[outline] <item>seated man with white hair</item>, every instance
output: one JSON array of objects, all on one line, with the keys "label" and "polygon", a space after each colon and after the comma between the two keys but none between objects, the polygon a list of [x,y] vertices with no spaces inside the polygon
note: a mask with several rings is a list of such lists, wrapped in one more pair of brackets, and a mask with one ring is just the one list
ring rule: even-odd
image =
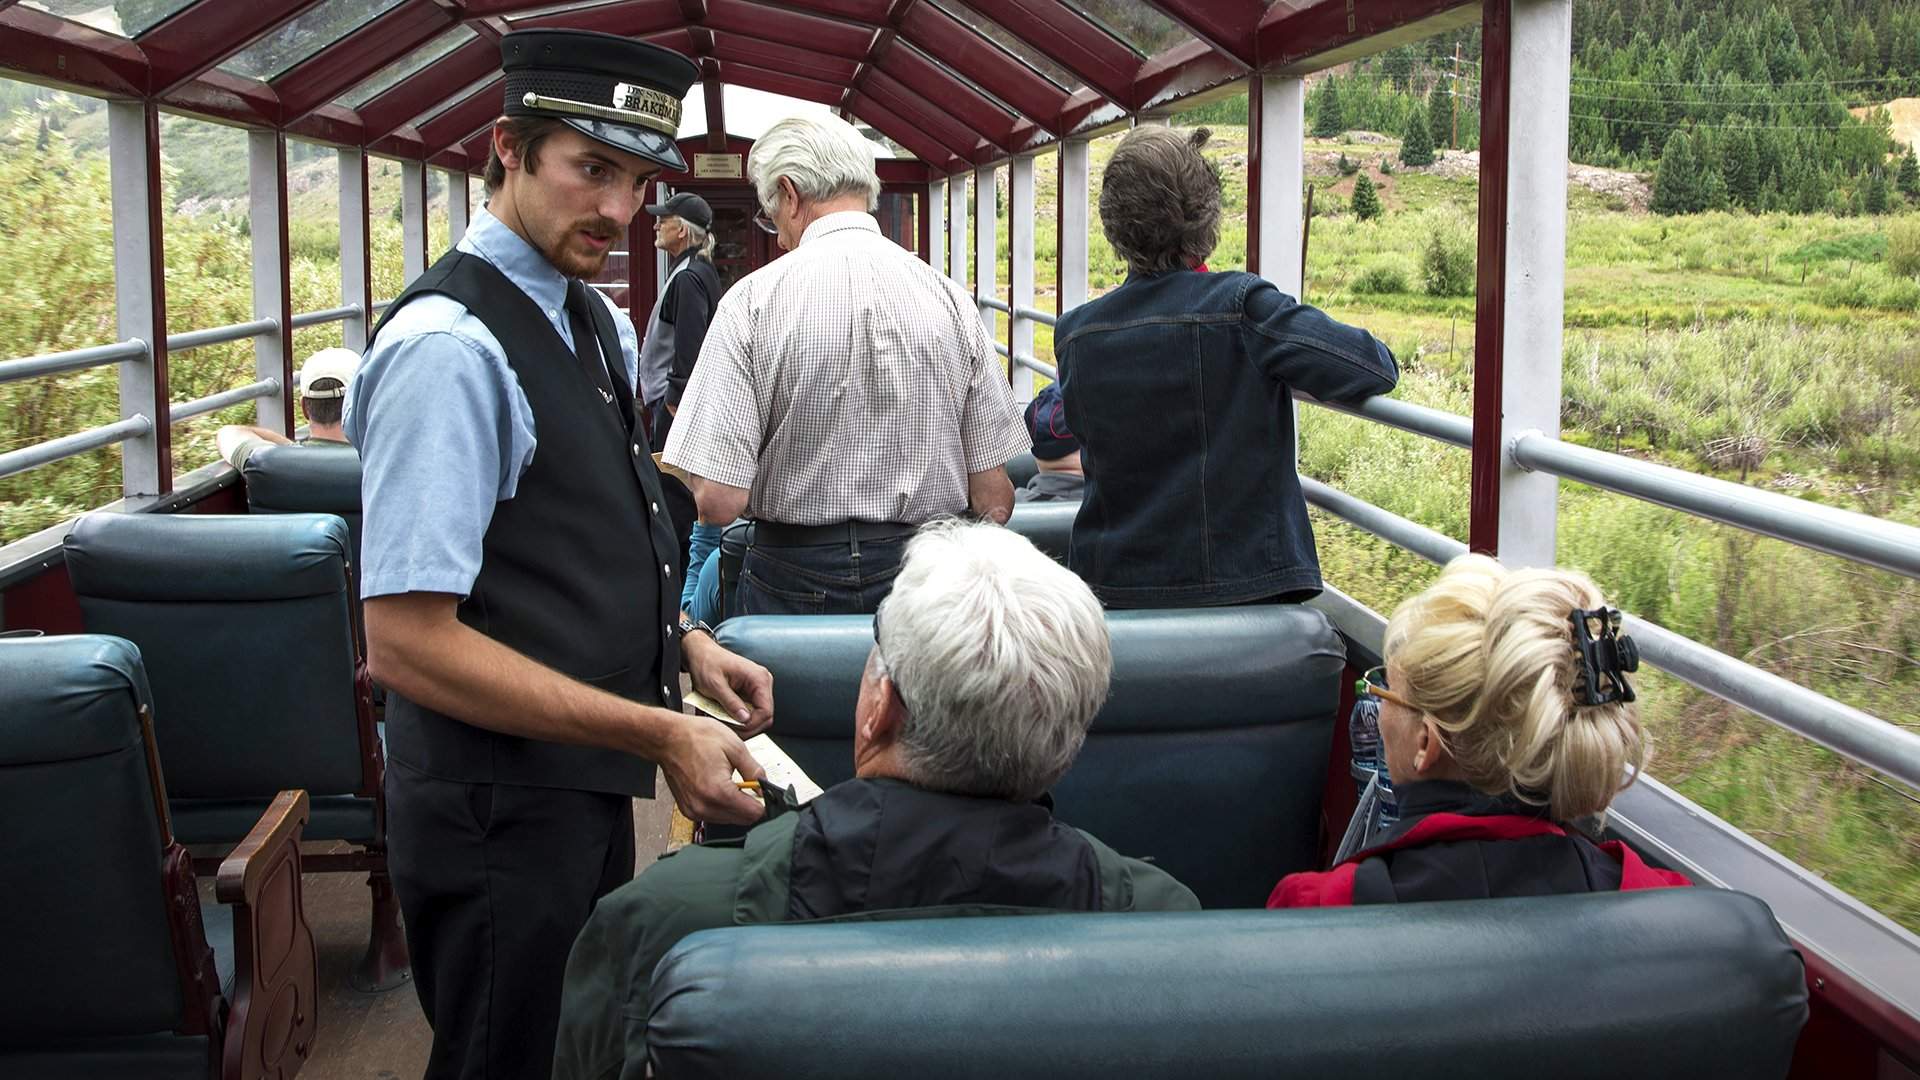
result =
[{"label": "seated man with white hair", "polygon": [[1012,509],[1013,491],[1002,466],[1030,445],[1021,415],[971,296],[925,261],[885,237],[871,213],[880,192],[872,144],[844,121],[827,116],[784,119],[755,141],[746,167],[763,211],[756,220],[790,253],[738,281],[720,301],[666,441],[664,461],[689,473],[701,521],[721,527],[744,515],[757,521],[742,569],[737,605],[743,614],[871,613],[890,587],[908,537],[926,521],[965,513],[1003,523]]},{"label": "seated man with white hair", "polygon": [[1103,612],[1088,587],[1017,534],[997,526],[948,521],[928,526],[912,539],[891,594],[881,605],[853,719],[855,779],[832,787],[800,810],[763,822],[742,840],[682,848],[601,900],[573,947],[564,987],[554,1080],[645,1076],[649,980],[656,964],[675,943],[696,930],[744,924],[900,915],[915,917],[1143,910],[1196,910],[1195,895],[1159,868],[1117,854],[1093,837],[1054,820],[1044,793],[1069,769],[1108,690],[1112,656]]}]

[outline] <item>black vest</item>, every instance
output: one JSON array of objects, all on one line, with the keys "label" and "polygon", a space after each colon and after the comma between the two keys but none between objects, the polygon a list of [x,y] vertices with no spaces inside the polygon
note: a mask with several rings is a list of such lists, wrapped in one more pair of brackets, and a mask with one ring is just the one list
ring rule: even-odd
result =
[{"label": "black vest", "polygon": [[[455,250],[440,259],[397,298],[374,333],[414,297],[429,293],[445,294],[464,305],[498,340],[532,410],[538,447],[512,498],[497,503],[484,539],[482,566],[470,593],[457,607],[459,620],[546,667],[629,700],[679,709],[679,653],[675,636],[681,588],[674,529],[651,456],[620,415],[631,417],[631,394],[612,317],[598,300],[588,306],[616,399],[612,404],[533,301],[488,261]],[[559,744],[504,735],[444,716],[389,693],[387,713],[387,751],[395,760],[437,778],[651,796],[656,765],[620,751]]]}]

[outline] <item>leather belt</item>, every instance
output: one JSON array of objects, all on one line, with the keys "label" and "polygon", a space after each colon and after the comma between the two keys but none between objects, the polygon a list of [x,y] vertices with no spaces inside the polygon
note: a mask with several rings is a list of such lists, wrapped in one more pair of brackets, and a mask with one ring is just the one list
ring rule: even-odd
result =
[{"label": "leather belt", "polygon": [[859,543],[885,540],[911,535],[919,527],[902,523],[850,521],[818,526],[803,526],[758,520],[753,527],[751,543],[770,547],[797,547],[846,544],[857,549]]}]

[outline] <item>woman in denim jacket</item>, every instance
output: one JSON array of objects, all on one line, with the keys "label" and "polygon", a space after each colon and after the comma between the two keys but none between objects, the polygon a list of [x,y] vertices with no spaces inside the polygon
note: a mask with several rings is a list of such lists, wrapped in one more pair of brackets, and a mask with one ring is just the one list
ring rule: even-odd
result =
[{"label": "woman in denim jacket", "polygon": [[1087,485],[1070,542],[1069,564],[1110,608],[1176,607],[1305,600],[1322,590],[1313,537],[1296,471],[1293,390],[1327,401],[1355,402],[1393,390],[1399,373],[1391,350],[1367,332],[1335,321],[1250,273],[1207,271],[1203,263],[1218,242],[1220,181],[1200,151],[1210,133],[1143,125],[1124,137],[1105,170],[1100,204],[1104,233],[1130,268],[1125,284],[1060,316],[1055,343],[1069,426],[1080,438]]}]

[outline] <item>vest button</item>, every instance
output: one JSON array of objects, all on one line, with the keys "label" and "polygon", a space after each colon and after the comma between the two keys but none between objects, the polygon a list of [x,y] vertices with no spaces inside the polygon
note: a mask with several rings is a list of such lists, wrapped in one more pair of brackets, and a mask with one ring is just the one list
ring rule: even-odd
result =
[{"label": "vest button", "polygon": [[636,442],[632,447],[632,451],[635,456],[638,456],[640,452],[640,449]]},{"label": "vest button", "polygon": [[670,577],[671,575],[671,569],[670,564],[663,563],[663,575]]},{"label": "vest button", "polygon": [[650,502],[650,509],[652,513],[657,514],[658,510],[657,502]]},{"label": "vest button", "polygon": [[667,686],[663,684],[661,688],[663,699],[669,701],[671,700],[671,692]]}]

